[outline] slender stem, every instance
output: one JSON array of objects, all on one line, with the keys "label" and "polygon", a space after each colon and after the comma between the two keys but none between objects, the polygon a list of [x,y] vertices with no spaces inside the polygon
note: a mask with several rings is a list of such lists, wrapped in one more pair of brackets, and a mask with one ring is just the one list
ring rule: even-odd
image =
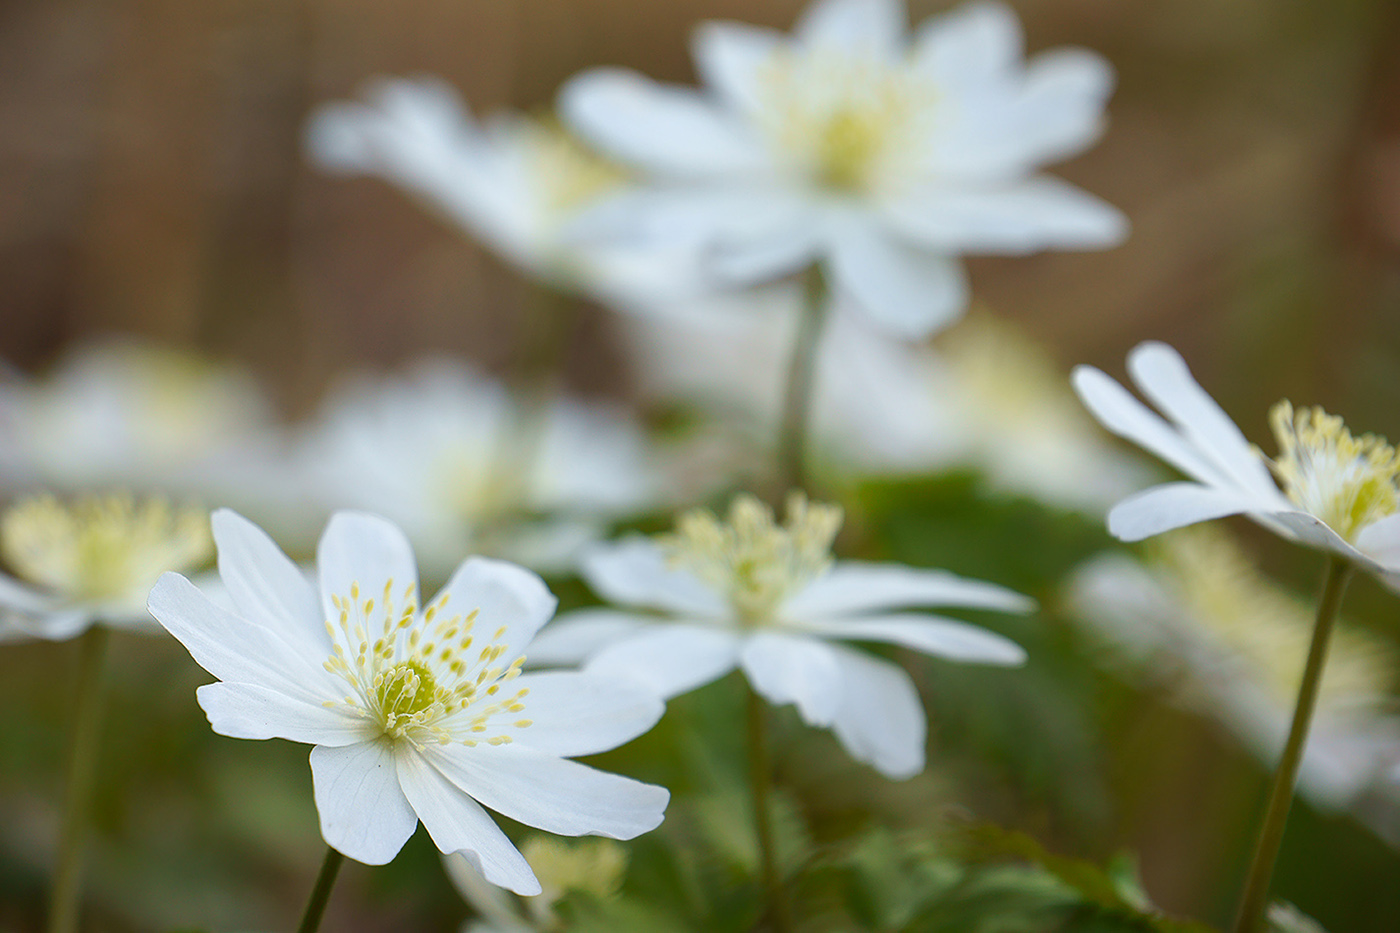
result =
[{"label": "slender stem", "polygon": [[821,266],[815,263],[805,274],[803,304],[788,369],[782,408],[777,455],[777,499],[781,501],[789,489],[805,486],[805,458],[815,365],[825,314],[827,299],[827,285]]},{"label": "slender stem", "polygon": [[787,933],[792,927],[781,879],[778,871],[771,818],[771,767],[767,737],[767,711],[763,699],[747,684],[747,731],[751,786],[762,877],[767,903],[766,911],[768,920],[774,933]]},{"label": "slender stem", "polygon": [[1310,723],[1315,707],[1331,634],[1352,568],[1344,558],[1329,556],[1311,643],[1289,735],[1270,791],[1264,820],[1247,877],[1233,933],[1258,933],[1263,927],[1270,882],[1285,828]]},{"label": "slender stem", "polygon": [[103,686],[103,669],[109,635],[105,627],[94,625],[79,639],[79,659],[76,710],[68,757],[64,810],[59,855],[50,896],[48,933],[74,933],[78,928],[81,894],[81,881],[87,848],[92,799],[100,741]]},{"label": "slender stem", "polygon": [[309,898],[301,921],[297,929],[297,933],[315,933],[318,929],[333,887],[345,856],[328,845],[326,854]]}]

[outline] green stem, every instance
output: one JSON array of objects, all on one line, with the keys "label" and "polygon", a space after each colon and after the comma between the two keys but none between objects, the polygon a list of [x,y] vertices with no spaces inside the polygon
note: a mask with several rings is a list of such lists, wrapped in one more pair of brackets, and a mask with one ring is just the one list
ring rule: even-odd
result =
[{"label": "green stem", "polygon": [[828,289],[822,267],[816,263],[805,273],[803,304],[788,369],[782,408],[777,454],[777,499],[780,503],[790,489],[801,488],[805,485],[805,458],[815,365],[825,315]]},{"label": "green stem", "polygon": [[747,694],[747,732],[751,787],[753,796],[755,824],[759,851],[762,880],[765,892],[767,917],[774,933],[787,933],[792,927],[780,875],[778,871],[771,818],[771,765],[768,749],[766,721],[767,711],[764,701],[751,686],[746,684]]},{"label": "green stem", "polygon": [[300,924],[297,929],[297,933],[315,933],[318,929],[333,887],[345,856],[333,848],[328,846],[326,854],[309,898]]},{"label": "green stem", "polygon": [[50,899],[48,933],[74,933],[78,928],[81,894],[81,883],[90,827],[90,814],[100,740],[104,663],[109,635],[106,628],[95,624],[79,639],[79,661],[76,709],[67,766],[64,812],[59,853]]},{"label": "green stem", "polygon": [[1352,569],[1346,560],[1337,556],[1329,556],[1312,639],[1289,735],[1270,791],[1264,819],[1246,881],[1233,933],[1257,933],[1262,930],[1268,899],[1268,889],[1284,832],[1311,719],[1315,708],[1331,635]]}]

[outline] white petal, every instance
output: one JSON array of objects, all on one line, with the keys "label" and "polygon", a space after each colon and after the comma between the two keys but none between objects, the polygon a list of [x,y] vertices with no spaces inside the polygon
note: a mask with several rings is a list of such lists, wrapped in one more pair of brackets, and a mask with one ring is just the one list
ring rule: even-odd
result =
[{"label": "white petal", "polygon": [[28,586],[16,579],[0,572],[0,606],[36,616],[56,611],[61,605],[59,601],[39,591]]},{"label": "white petal", "polygon": [[966,3],[952,12],[926,19],[917,29],[912,56],[913,67],[942,84],[977,87],[1006,81],[1019,65],[1024,50],[1019,19],[1006,4],[991,2]]},{"label": "white petal", "polygon": [[1212,487],[1186,482],[1159,485],[1133,495],[1114,506],[1108,516],[1108,528],[1111,534],[1125,541],[1138,541],[1162,532],[1207,520],[1258,510],[1260,501],[1249,494],[1233,489]]},{"label": "white petal", "polygon": [[925,758],[926,720],[921,701],[907,674],[898,666],[860,652],[833,646],[845,680],[841,703],[833,723],[834,732],[853,758],[870,764],[890,779],[907,779],[923,770]]},{"label": "white petal", "polygon": [[803,628],[821,636],[895,643],[938,657],[959,662],[1014,666],[1024,663],[1027,654],[1017,643],[984,628],[955,620],[921,614],[892,614],[862,618],[816,620],[805,624]]},{"label": "white petal", "polygon": [[[507,662],[528,651],[528,643],[553,614],[558,602],[541,578],[531,571],[510,562],[472,556],[460,566],[434,601],[444,594],[448,597],[444,611],[455,615],[478,611],[475,628],[483,637],[508,646],[504,656]],[[504,631],[498,639],[494,634],[503,627]]]},{"label": "white petal", "polygon": [[441,773],[434,763],[443,756],[435,749],[420,753],[406,746],[396,757],[399,782],[439,849],[445,853],[459,853],[489,882],[526,896],[541,894],[541,887],[528,863],[490,817],[474,799]]},{"label": "white petal", "polygon": [[742,124],[691,89],[658,84],[634,72],[606,68],[587,71],[571,79],[559,93],[560,114],[575,131],[609,155],[648,171],[670,177],[700,178],[755,171],[764,165],[764,154]]},{"label": "white petal", "polygon": [[1035,56],[1028,62],[1022,87],[1008,119],[1008,144],[1014,146],[1022,163],[1028,167],[1062,159],[1079,153],[1098,140],[1104,128],[1104,108],[1115,84],[1113,69],[1102,56],[1084,49],[1058,49]]},{"label": "white petal", "polygon": [[989,582],[960,577],[947,571],[916,568],[893,563],[871,563],[856,561],[841,561],[783,604],[783,615],[792,619],[839,616],[890,608],[921,606],[953,606],[1025,613],[1035,609],[1034,600]]},{"label": "white petal", "polygon": [[752,114],[762,110],[761,92],[762,84],[761,71],[787,43],[783,36],[775,31],[740,23],[711,21],[700,23],[693,36],[692,51],[698,71],[706,84],[720,94],[729,106],[743,113]]},{"label": "white petal", "polygon": [[455,745],[428,748],[425,757],[453,784],[488,807],[518,822],[561,835],[600,835],[618,839],[631,839],[660,825],[670,796],[668,790],[512,744],[471,748]]},{"label": "white petal", "polygon": [[581,663],[602,648],[633,634],[654,619],[604,608],[588,608],[564,614],[545,626],[528,645],[527,666],[534,667],[573,666]]},{"label": "white petal", "polygon": [[1251,515],[1255,520],[1277,532],[1281,529],[1284,536],[1293,538],[1309,546],[1338,554],[1359,565],[1369,572],[1386,572],[1388,568],[1344,539],[1333,529],[1311,513],[1300,511],[1295,508]]},{"label": "white petal", "polygon": [[360,600],[382,600],[386,583],[392,581],[392,594],[396,604],[411,585],[416,592],[418,581],[416,564],[411,546],[406,536],[395,524],[381,517],[363,512],[341,511],[332,516],[318,544],[317,566],[324,619],[338,619],[340,612],[331,601],[333,596],[349,599],[353,587],[357,585]]},{"label": "white petal", "polygon": [[613,543],[601,544],[586,551],[581,561],[581,573],[587,583],[600,596],[609,602],[708,617],[722,617],[726,607],[718,595],[691,574],[671,568],[661,550],[649,539],[635,535]]},{"label": "white petal", "polygon": [[717,627],[674,623],[659,623],[642,632],[603,649],[593,656],[584,668],[587,673],[627,680],[653,692],[665,699],[681,694],[714,680],[733,669],[738,658],[739,640],[734,633]]},{"label": "white petal", "polygon": [[342,707],[330,708],[298,698],[290,697],[280,691],[252,684],[220,682],[201,686],[195,691],[215,733],[236,738],[253,739],[279,738],[316,745],[343,746],[371,740],[376,730],[364,719],[351,715]]},{"label": "white petal", "polygon": [[815,638],[798,635],[761,632],[745,640],[740,653],[740,663],[755,690],[774,704],[795,703],[804,720],[811,725],[830,725],[842,699],[842,675],[831,646]]},{"label": "white petal", "polygon": [[807,47],[832,48],[892,61],[903,52],[905,26],[903,4],[897,0],[814,0],[794,26],[794,32]]},{"label": "white petal", "polygon": [[955,258],[921,251],[867,222],[839,223],[832,235],[830,262],[834,284],[849,295],[884,329],[901,338],[923,339],[960,317],[967,305],[968,289],[962,266]]},{"label": "white petal", "polygon": [[[753,234],[720,236],[701,254],[704,271],[719,283],[739,286],[763,283],[804,270],[818,257],[821,239],[809,209],[790,201],[773,204],[777,209],[790,210],[787,216],[773,218],[773,226]],[[768,198],[751,206],[761,208],[778,199]]]},{"label": "white petal", "polygon": [[1400,569],[1400,514],[1396,514],[1381,519],[1362,529],[1356,537],[1356,548],[1384,567]]},{"label": "white petal", "polygon": [[310,752],[314,797],[320,817],[322,834],[328,844],[348,857],[369,865],[385,865],[397,854],[416,828],[418,817],[401,789],[395,766],[393,744],[384,739],[341,747],[317,746]]},{"label": "white petal", "polygon": [[665,707],[655,692],[616,679],[583,672],[544,672],[523,674],[512,685],[512,689],[529,689],[524,716],[533,723],[516,734],[516,742],[523,747],[562,757],[593,754],[612,749],[646,732],[660,719]]},{"label": "white petal", "polygon": [[885,215],[899,231],[930,250],[940,252],[1027,253],[1052,247],[1063,249],[1099,248],[1117,245],[1127,236],[1127,220],[1120,211],[1098,198],[1058,179],[1043,176],[980,190],[969,187],[945,187],[905,193],[885,207]]},{"label": "white petal", "polygon": [[41,615],[33,615],[17,611],[0,609],[0,642],[40,639],[58,641],[70,639],[81,633],[97,622],[96,615],[85,607],[51,612]]},{"label": "white petal", "polygon": [[317,593],[298,566],[292,562],[262,529],[231,509],[217,509],[211,516],[212,533],[217,548],[219,577],[241,616],[258,621],[292,642],[304,642],[306,647],[329,657],[331,650]]}]

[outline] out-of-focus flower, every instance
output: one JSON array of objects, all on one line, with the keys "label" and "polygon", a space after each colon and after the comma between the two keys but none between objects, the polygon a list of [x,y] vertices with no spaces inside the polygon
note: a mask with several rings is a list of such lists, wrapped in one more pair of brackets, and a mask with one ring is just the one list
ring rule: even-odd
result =
[{"label": "out-of-focus flower", "polygon": [[[1275,762],[1285,742],[1313,626],[1311,611],[1304,603],[1263,579],[1229,538],[1210,527],[1177,530],[1158,539],[1142,563],[1120,554],[1097,557],[1079,569],[1069,585],[1070,601],[1077,615],[1159,687],[1170,690],[1179,703],[1223,722],[1263,761]],[[1358,629],[1341,627],[1334,634],[1300,773],[1300,789],[1313,803],[1330,808],[1361,806],[1365,795],[1374,792],[1389,798],[1388,813],[1362,814],[1364,820],[1391,839],[1400,839],[1400,786],[1386,775],[1400,760],[1400,719],[1387,712],[1395,679],[1395,656],[1388,646]]]},{"label": "out-of-focus flower", "polygon": [[159,632],[145,607],[146,597],[157,578],[167,570],[189,570],[205,563],[212,551],[207,513],[201,508],[178,508],[161,498],[138,500],[126,495],[89,496],[65,503],[48,494],[20,500],[0,516],[0,556],[13,577],[0,572],[0,607],[7,610],[0,624],[0,641],[15,638],[67,639],[94,625]]},{"label": "out-of-focus flower", "polygon": [[885,329],[904,338],[924,337],[963,312],[968,293],[958,255],[971,252],[1020,254],[1050,247],[1095,248],[1117,244],[1127,231],[1120,212],[1074,186],[1036,172],[1040,165],[1079,153],[1098,138],[1113,77],[1105,60],[1083,49],[1056,49],[1023,63],[1020,27],[1012,10],[1000,3],[975,3],[924,23],[908,41],[900,0],[816,0],[799,20],[792,36],[736,23],[710,22],[699,28],[692,48],[709,93],[655,83],[633,72],[603,68],[575,77],[560,95],[561,114],[576,131],[603,151],[652,175],[656,186],[620,195],[594,211],[584,228],[649,243],[683,239],[705,250],[708,273],[735,286],[781,277],[820,261],[837,290],[849,295]]},{"label": "out-of-focus flower", "polygon": [[445,361],[424,362],[402,377],[352,382],[329,397],[305,444],[306,469],[319,495],[333,507],[357,507],[381,513],[403,526],[422,556],[430,576],[450,570],[459,554],[474,551],[509,558],[543,570],[567,566],[583,545],[599,536],[606,521],[655,501],[661,483],[641,428],[618,408],[557,398],[538,411],[527,410],[511,399],[503,387],[464,365]]},{"label": "out-of-focus flower", "polygon": [[221,578],[236,611],[223,610],[177,573],[163,575],[150,594],[149,610],[219,682],[199,687],[198,698],[216,733],[242,738],[281,738],[313,744],[310,760],[322,832],[329,845],[357,861],[382,865],[394,857],[421,821],[444,853],[459,852],[492,883],[528,895],[542,890],[525,860],[479,805],[550,833],[631,838],[660,824],[669,795],[666,790],[564,760],[613,748],[650,728],[662,713],[661,703],[643,691],[575,672],[519,674],[527,645],[557,604],[541,579],[519,566],[478,557],[463,562],[437,597],[420,606],[414,553],[401,531],[381,517],[344,511],[333,516],[318,546],[318,587],[257,527],[229,510],[212,516]]},{"label": "out-of-focus flower", "polygon": [[756,691],[773,703],[794,703],[807,723],[831,728],[850,754],[893,778],[906,778],[923,770],[925,723],[921,702],[907,674],[896,665],[841,645],[846,640],[892,643],[953,661],[1006,665],[1022,664],[1025,652],[1013,642],[977,626],[924,613],[900,611],[903,607],[951,606],[1026,613],[1034,604],[1027,598],[992,584],[895,564],[833,562],[829,548],[842,520],[839,507],[810,504],[796,493],[789,498],[786,524],[777,524],[770,509],[746,494],[735,499],[726,522],[702,509],[682,514],[673,534],[654,539],[635,537],[593,548],[583,561],[583,576],[603,598],[635,610],[590,609],[568,614],[543,634],[534,661],[564,663],[587,658],[585,670],[639,681],[666,697],[676,696],[740,667]]},{"label": "out-of-focus flower", "polygon": [[444,856],[447,873],[459,891],[481,916],[481,920],[468,922],[462,933],[555,933],[565,928],[553,908],[561,898],[571,891],[580,891],[601,899],[615,897],[627,867],[627,851],[615,842],[603,839],[570,841],[544,836],[531,836],[521,845],[521,852],[536,874],[542,889],[541,894],[523,899],[513,899],[499,888],[489,884],[464,858],[454,855]]},{"label": "out-of-focus flower", "polygon": [[1171,421],[1154,413],[1103,372],[1083,365],[1075,369],[1072,382],[1085,404],[1106,428],[1156,454],[1194,480],[1160,485],[1134,495],[1115,506],[1108,515],[1109,532],[1124,540],[1136,540],[1208,519],[1243,514],[1288,539],[1336,554],[1400,587],[1400,487],[1400,455],[1382,439],[1370,434],[1355,439],[1340,419],[1316,408],[1295,411],[1287,400],[1276,404],[1269,416],[1281,452],[1271,460],[1248,442],[1235,424],[1196,382],[1178,352],[1162,343],[1140,343],[1128,356],[1128,370],[1137,386]]}]

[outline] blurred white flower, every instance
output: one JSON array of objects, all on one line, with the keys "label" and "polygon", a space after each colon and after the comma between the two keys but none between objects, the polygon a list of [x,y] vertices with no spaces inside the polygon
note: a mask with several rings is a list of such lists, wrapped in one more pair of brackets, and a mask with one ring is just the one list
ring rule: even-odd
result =
[{"label": "blurred white flower", "polygon": [[600,535],[607,521],[655,502],[661,485],[643,430],[619,408],[558,398],[534,412],[513,401],[503,386],[461,363],[425,360],[403,376],[351,381],[327,399],[304,444],[305,468],[317,495],[330,506],[363,508],[383,514],[404,527],[422,557],[426,573],[433,577],[450,570],[462,552],[485,552],[549,571],[569,565],[582,546]]},{"label": "blurred white flower", "polygon": [[457,889],[482,918],[467,922],[462,933],[555,933],[566,928],[554,910],[555,904],[569,891],[583,891],[599,899],[616,896],[627,866],[627,850],[606,838],[568,841],[554,837],[531,836],[521,846],[521,853],[534,871],[542,889],[541,894],[524,898],[514,898],[489,883],[460,855],[443,856],[447,872]]},{"label": "blurred white flower", "polygon": [[[1157,540],[1143,563],[1120,554],[1098,556],[1077,570],[1068,587],[1074,614],[1130,661],[1136,670],[1183,705],[1225,723],[1263,762],[1275,762],[1284,745],[1313,627],[1312,612],[1306,604],[1263,579],[1227,535],[1203,526],[1171,532]],[[1300,789],[1316,806],[1360,809],[1363,821],[1394,841],[1400,841],[1400,784],[1387,775],[1400,761],[1400,719],[1392,713],[1396,657],[1390,647],[1361,630],[1344,626],[1335,631],[1300,772]]]},{"label": "blurred white flower", "polygon": [[696,32],[693,51],[708,92],[659,85],[633,72],[601,68],[573,78],[560,95],[561,116],[599,149],[652,175],[656,186],[620,194],[594,209],[584,229],[649,243],[683,240],[704,250],[708,274],[732,285],[752,285],[822,263],[830,282],[892,333],[905,338],[925,337],[963,312],[968,290],[958,255],[971,252],[1021,254],[1050,247],[1095,248],[1115,245],[1126,235],[1126,221],[1116,209],[1065,182],[1035,173],[1040,165],[1079,153],[1098,139],[1113,78],[1106,61],[1085,49],[1045,52],[1023,64],[1020,26],[1009,6],[978,2],[923,23],[909,41],[900,0],[815,0],[789,35],[736,23],[706,22]]},{"label": "blurred white flower", "polygon": [[206,562],[212,551],[207,512],[200,508],[179,508],[160,498],[139,499],[116,494],[63,502],[48,494],[20,500],[0,516],[0,556],[12,576],[0,572],[0,640],[20,638],[68,639],[95,624],[151,632],[160,631],[144,605],[153,582],[166,570],[190,570]]},{"label": "blurred white flower", "polygon": [[1108,515],[1109,532],[1131,542],[1208,519],[1243,514],[1287,539],[1336,554],[1400,587],[1400,491],[1400,455],[1382,439],[1370,434],[1355,439],[1340,419],[1315,408],[1295,411],[1287,400],[1276,404],[1269,417],[1281,452],[1271,460],[1247,441],[1236,425],[1196,383],[1178,352],[1163,343],[1142,343],[1129,354],[1128,370],[1138,388],[1171,420],[1162,419],[1101,371],[1084,365],[1074,369],[1073,384],[1084,403],[1106,428],[1156,454],[1194,480],[1154,486],[1117,504]]},{"label": "blurred white flower", "polygon": [[565,615],[542,634],[531,663],[572,663],[586,658],[585,670],[640,682],[665,697],[679,695],[740,667],[757,692],[773,703],[795,703],[805,722],[831,728],[850,754],[893,778],[907,778],[923,770],[925,726],[922,704],[907,674],[898,665],[840,645],[843,640],[887,642],[955,661],[1004,665],[1022,664],[1025,654],[1017,644],[979,627],[929,614],[898,611],[903,607],[953,606],[1014,612],[1028,612],[1034,604],[1025,597],[992,584],[900,565],[831,560],[830,547],[842,518],[838,507],[808,504],[800,494],[792,494],[784,526],[776,523],[771,510],[746,494],[735,499],[726,523],[701,508],[680,516],[675,533],[655,539],[635,537],[591,549],[583,563],[584,578],[603,598],[633,609],[586,609]]},{"label": "blurred white flower", "polygon": [[660,824],[669,795],[666,790],[564,760],[613,748],[650,728],[662,713],[662,703],[640,690],[574,672],[519,674],[529,642],[557,603],[539,577],[513,564],[474,557],[463,562],[440,593],[420,607],[414,553],[401,531],[384,519],[353,511],[333,515],[318,546],[316,586],[256,526],[229,510],[212,515],[220,576],[237,611],[223,610],[177,573],[163,575],[150,594],[149,610],[219,682],[199,687],[198,698],[216,733],[245,739],[281,738],[313,744],[310,760],[322,834],[332,847],[361,863],[384,864],[395,856],[421,820],[441,851],[462,853],[488,881],[526,895],[542,891],[528,864],[479,804],[551,833],[631,838]]}]

